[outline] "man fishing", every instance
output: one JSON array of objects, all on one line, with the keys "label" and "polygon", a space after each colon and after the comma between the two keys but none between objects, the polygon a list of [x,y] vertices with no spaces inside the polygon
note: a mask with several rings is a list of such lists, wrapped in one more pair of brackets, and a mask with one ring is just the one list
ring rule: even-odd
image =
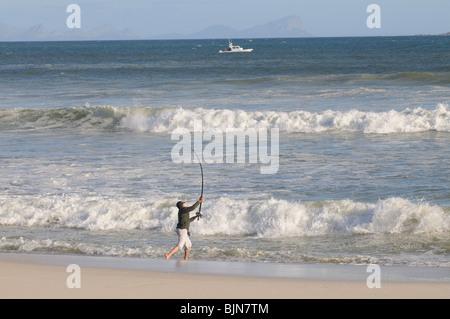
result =
[{"label": "man fishing", "polygon": [[179,209],[178,214],[178,222],[176,230],[178,237],[178,244],[167,254],[165,254],[165,258],[168,259],[175,253],[179,250],[183,249],[183,245],[185,250],[185,255],[184,259],[187,260],[192,246],[192,244],[189,238],[189,227],[191,222],[202,215],[198,212],[194,217],[190,217],[189,213],[197,208],[203,200],[203,196],[201,196],[199,200],[192,206],[186,207],[184,202],[180,201],[176,204],[177,208]]}]

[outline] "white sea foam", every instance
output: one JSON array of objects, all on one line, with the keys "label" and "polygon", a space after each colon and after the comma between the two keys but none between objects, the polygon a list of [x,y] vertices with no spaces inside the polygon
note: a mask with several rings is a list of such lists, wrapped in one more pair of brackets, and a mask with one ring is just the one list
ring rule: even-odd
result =
[{"label": "white sea foam", "polygon": [[256,203],[241,201],[232,201],[226,198],[221,198],[216,203],[211,211],[213,215],[197,227],[202,234],[251,234],[262,237],[276,237],[309,236],[335,234],[373,233],[432,232],[441,232],[450,230],[450,217],[441,207],[422,203],[414,203],[401,198],[392,198],[372,204],[368,203],[360,203],[349,200],[316,202],[292,202],[273,199]]},{"label": "white sea foam", "polygon": [[343,111],[334,111],[330,110],[318,113],[303,111],[284,112],[274,111],[217,110],[213,109],[167,109],[157,113],[144,109],[133,110],[121,120],[120,127],[141,132],[171,132],[177,128],[186,128],[194,130],[194,120],[201,120],[204,130],[213,128],[224,131],[228,129],[242,130],[274,127],[286,132],[293,132],[316,133],[337,131],[370,133],[379,134],[420,132],[435,131],[450,132],[450,108],[445,104],[440,104],[433,110],[427,110],[422,108],[406,109],[402,111],[374,112],[365,112],[357,110]]},{"label": "white sea foam", "polygon": [[138,132],[169,133],[180,127],[194,130],[194,121],[202,121],[203,130],[216,129],[223,131],[230,129],[239,130],[273,128],[279,128],[281,132],[319,133],[326,132],[359,132],[373,134],[408,133],[433,131],[444,132],[450,132],[450,107],[446,104],[437,104],[436,109],[412,108],[407,108],[401,111],[393,110],[385,112],[368,112],[357,110],[339,111],[329,110],[321,112],[311,112],[303,110],[289,112],[275,111],[253,111],[221,109],[209,109],[159,108],[137,107],[133,108],[110,106],[87,106],[70,108],[48,109],[16,109],[0,110],[0,128],[15,129],[44,129],[75,128],[83,130],[92,129],[110,129],[119,128]]},{"label": "white sea foam", "polygon": [[101,196],[84,197],[76,195],[68,196],[18,196],[0,199],[0,224],[7,225],[40,226],[54,225],[59,227],[78,228],[91,230],[122,229],[146,229],[158,227],[164,229],[169,227],[170,222],[174,217],[174,211],[168,201],[162,201],[147,203],[124,198],[105,198]]},{"label": "white sea foam", "polygon": [[[231,235],[276,238],[303,236],[379,233],[431,233],[448,232],[450,228],[450,215],[448,209],[426,203],[417,203],[401,198],[391,198],[372,203],[355,202],[350,200],[311,202],[296,202],[274,199],[260,201],[236,200],[226,197],[222,197],[204,204],[203,208],[204,216],[200,223],[193,223],[192,232],[205,235]],[[3,195],[0,199],[0,225],[45,226],[99,230],[157,229],[164,232],[174,230],[177,220],[176,199],[169,198],[155,199],[151,201],[122,198],[105,198],[100,196],[84,197],[78,195],[64,196],[18,196],[10,197]]]}]

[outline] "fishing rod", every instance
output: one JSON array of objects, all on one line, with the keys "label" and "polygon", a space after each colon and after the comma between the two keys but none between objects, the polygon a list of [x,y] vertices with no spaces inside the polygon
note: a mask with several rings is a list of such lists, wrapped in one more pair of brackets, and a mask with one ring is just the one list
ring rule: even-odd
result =
[{"label": "fishing rod", "polygon": [[[203,168],[199,157],[192,147],[190,147],[193,153],[194,153],[198,160],[200,166],[201,172],[202,181],[201,190],[201,197],[203,197],[204,187],[204,181]],[[202,216],[201,214],[202,202],[200,202],[199,209],[199,211],[197,213],[197,221]]]}]

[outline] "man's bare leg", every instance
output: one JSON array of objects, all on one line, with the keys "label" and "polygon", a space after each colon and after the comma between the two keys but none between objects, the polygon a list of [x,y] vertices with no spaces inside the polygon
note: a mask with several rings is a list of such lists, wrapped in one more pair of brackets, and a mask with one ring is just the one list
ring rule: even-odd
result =
[{"label": "man's bare leg", "polygon": [[179,247],[177,246],[175,246],[170,252],[169,254],[165,254],[165,257],[167,260],[170,259],[171,256],[179,250]]},{"label": "man's bare leg", "polygon": [[185,252],[185,256],[184,259],[187,260],[188,260],[188,256],[190,252],[190,250],[186,250]]}]

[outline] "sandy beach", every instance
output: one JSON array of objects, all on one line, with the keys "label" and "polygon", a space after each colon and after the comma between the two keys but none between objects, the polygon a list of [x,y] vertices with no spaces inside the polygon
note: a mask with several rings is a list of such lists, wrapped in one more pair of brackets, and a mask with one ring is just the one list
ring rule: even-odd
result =
[{"label": "sandy beach", "polygon": [[[371,273],[364,274],[354,270],[366,270],[366,266],[348,266],[302,265],[254,264],[237,263],[169,260],[157,260],[105,257],[65,256],[20,254],[0,254],[0,298],[131,298],[166,299],[289,299],[316,298],[450,298],[450,286],[448,269],[380,269],[387,279],[382,278],[380,288],[368,288],[366,279]],[[69,269],[68,265],[79,265],[78,282],[74,278],[75,271]],[[180,284],[189,289],[179,289]],[[77,282],[80,287],[71,288]],[[266,272],[265,277],[259,272]]]}]

